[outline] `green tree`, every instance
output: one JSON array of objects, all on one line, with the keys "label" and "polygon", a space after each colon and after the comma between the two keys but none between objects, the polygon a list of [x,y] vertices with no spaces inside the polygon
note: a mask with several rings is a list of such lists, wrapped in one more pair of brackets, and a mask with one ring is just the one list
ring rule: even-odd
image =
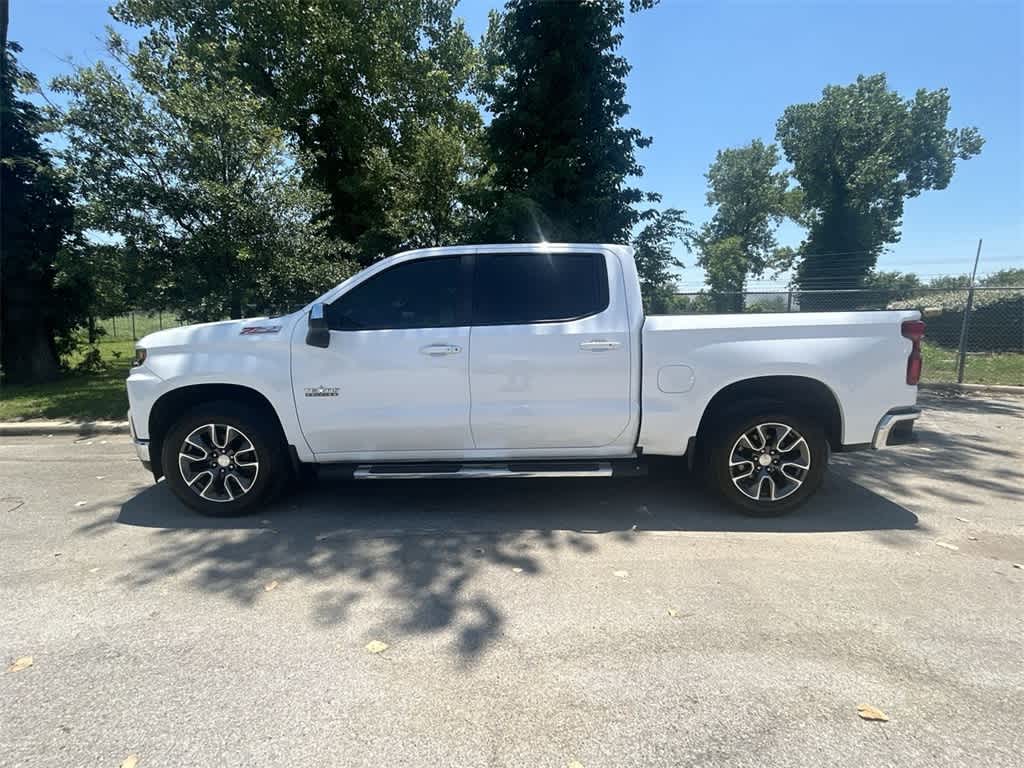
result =
[{"label": "green tree", "polygon": [[700,254],[698,262],[706,270],[705,282],[710,286],[709,297],[710,302],[715,312],[735,312],[742,311],[744,307],[744,296],[742,292],[749,269],[749,257],[742,238],[738,234],[715,240],[705,240],[700,243]]},{"label": "green tree", "polygon": [[775,236],[777,227],[793,206],[793,193],[788,191],[789,175],[784,171],[775,170],[781,161],[776,147],[755,139],[746,146],[719,151],[706,176],[708,182],[707,203],[716,209],[710,221],[702,227],[699,239],[701,243],[698,264],[705,269],[707,282],[714,300],[720,311],[740,311],[743,306],[743,294],[748,277],[760,277],[769,268],[785,268],[788,250],[779,250]]},{"label": "green tree", "polygon": [[370,159],[371,179],[383,189],[389,190],[382,204],[383,222],[379,230],[383,240],[402,247],[429,247],[447,245],[464,240],[477,218],[478,187],[485,179],[479,138],[441,125],[433,125],[426,128],[417,139],[410,160],[405,164],[397,164],[385,152],[378,152]]},{"label": "green tree", "polygon": [[1008,268],[991,273],[978,281],[983,286],[1006,287],[1015,287],[1024,286],[1024,268]]},{"label": "green tree", "polygon": [[885,245],[899,241],[904,201],[930,189],[944,189],[951,181],[957,160],[965,160],[979,153],[984,140],[975,128],[951,129],[946,126],[950,107],[948,90],[918,90],[913,99],[905,100],[889,89],[885,75],[859,76],[851,86],[827,86],[818,102],[788,106],[777,125],[777,135],[803,193],[805,218],[810,230],[803,244],[796,279],[803,288],[860,288]]},{"label": "green tree", "polygon": [[889,302],[908,298],[914,295],[923,285],[920,279],[915,273],[905,273],[897,271],[880,271],[874,270],[865,277],[864,286],[868,290],[859,296],[854,297],[864,308],[877,309],[885,308]]},{"label": "green tree", "polygon": [[962,274],[964,275],[951,275],[932,278],[927,285],[928,289],[951,290],[966,288],[970,285],[970,275]]},{"label": "green tree", "polygon": [[[67,184],[56,168],[42,138],[48,127],[40,110],[23,96],[37,87],[32,76],[19,68],[16,58],[22,47],[6,40],[3,52],[3,76],[0,85],[0,187],[2,199],[0,218],[0,361],[4,383],[32,383],[56,378],[60,371],[57,338],[68,331],[73,319],[64,304],[67,298],[55,285],[58,255],[73,240],[74,212]],[[2,10],[6,21],[6,2]]]},{"label": "green tree", "polygon": [[[623,37],[617,30],[624,21],[624,0],[589,0],[585,2],[533,2],[529,0],[508,0],[503,13],[493,13],[483,45],[485,78],[477,86],[492,117],[486,133],[495,189],[480,237],[517,241],[558,240],[609,242],[627,242],[639,217],[636,204],[650,198],[626,182],[643,174],[635,153],[652,142],[637,129],[622,126],[629,109],[625,101],[628,62],[616,53]],[[632,10],[653,6],[653,1],[631,0]]]},{"label": "green tree", "polygon": [[138,294],[127,298],[137,306],[172,306],[191,319],[238,317],[249,311],[278,310],[299,304],[353,270],[340,247],[325,236],[325,225],[317,219],[327,200],[303,186],[300,158],[290,150],[282,130],[266,121],[267,104],[240,79],[224,70],[206,68],[204,59],[194,58],[173,46],[157,45],[148,38],[135,50],[111,33],[108,51],[116,64],[98,63],[55,81],[54,88],[69,95],[69,103],[62,117],[67,146],[62,155],[82,202],[83,227],[120,239],[137,272],[146,277]]},{"label": "green tree", "polygon": [[645,311],[652,314],[670,313],[675,307],[676,278],[672,270],[682,268],[683,264],[673,253],[673,247],[678,243],[687,241],[691,234],[690,223],[686,218],[684,210],[668,209],[660,212],[651,212],[646,222],[633,240],[634,254]]},{"label": "green tree", "polygon": [[[478,109],[465,95],[477,59],[472,41],[452,12],[457,0],[390,0],[386,2],[339,2],[335,0],[304,0],[300,3],[271,0],[119,0],[112,13],[124,23],[148,27],[145,41],[154,48],[172,46],[243,81],[251,92],[266,99],[270,121],[296,138],[309,161],[307,177],[330,196],[329,217],[332,235],[354,246],[356,256],[364,265],[407,244],[408,230],[394,222],[412,218],[435,228],[430,238],[441,241],[458,236],[458,217],[445,217],[436,198],[424,201],[414,186],[418,174],[408,172],[440,139],[434,125],[455,144],[469,142],[482,129]],[[398,214],[397,204],[426,204]],[[419,243],[425,230],[413,226],[413,240]],[[451,164],[450,153],[439,163]]]}]

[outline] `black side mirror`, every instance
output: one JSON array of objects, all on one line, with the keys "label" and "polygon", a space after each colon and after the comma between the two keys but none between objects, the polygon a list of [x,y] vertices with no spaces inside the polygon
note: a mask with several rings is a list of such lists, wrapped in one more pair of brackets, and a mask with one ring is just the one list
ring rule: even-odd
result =
[{"label": "black side mirror", "polygon": [[308,317],[308,328],[306,338],[307,345],[323,348],[328,348],[330,341],[330,333],[326,317],[325,309],[325,305],[321,303],[316,303],[311,307]]}]

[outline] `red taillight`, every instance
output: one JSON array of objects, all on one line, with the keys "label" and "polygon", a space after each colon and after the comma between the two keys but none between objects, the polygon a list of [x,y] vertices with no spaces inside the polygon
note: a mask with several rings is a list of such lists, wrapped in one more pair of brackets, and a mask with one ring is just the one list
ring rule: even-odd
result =
[{"label": "red taillight", "polygon": [[920,380],[922,369],[921,342],[925,329],[925,323],[920,320],[911,320],[902,322],[901,335],[912,341],[912,348],[907,362],[906,381],[907,385],[917,385]]}]

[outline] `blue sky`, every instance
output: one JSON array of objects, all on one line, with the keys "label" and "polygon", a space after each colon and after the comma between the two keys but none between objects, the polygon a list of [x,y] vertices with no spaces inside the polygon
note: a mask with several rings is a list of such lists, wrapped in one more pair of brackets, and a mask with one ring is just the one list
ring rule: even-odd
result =
[{"label": "blue sky", "polygon": [[[984,238],[980,273],[1024,264],[1024,121],[1022,117],[1023,23],[1021,2],[826,2],[700,2],[664,0],[658,8],[628,17],[622,51],[633,66],[627,98],[633,109],[627,121],[655,138],[654,145],[640,154],[647,171],[639,186],[663,194],[665,205],[684,208],[697,224],[707,218],[704,174],[718,149],[743,144],[756,137],[773,141],[775,121],[787,105],[815,100],[826,83],[848,84],[860,73],[887,72],[891,86],[908,98],[918,87],[951,89],[953,126],[977,125],[987,139],[982,155],[960,165],[949,189],[927,193],[906,203],[902,240],[880,259],[879,268],[912,271],[925,276],[969,271],[978,237]],[[107,0],[12,0],[10,37],[26,47],[21,61],[44,82],[67,69],[67,58],[85,64],[101,56]],[[458,10],[476,38],[484,31],[492,0],[461,0]],[[702,274],[690,265],[680,274],[683,288],[700,288]],[[783,244],[798,245],[802,230],[789,224],[779,232]],[[693,257],[679,253],[692,266]]]}]

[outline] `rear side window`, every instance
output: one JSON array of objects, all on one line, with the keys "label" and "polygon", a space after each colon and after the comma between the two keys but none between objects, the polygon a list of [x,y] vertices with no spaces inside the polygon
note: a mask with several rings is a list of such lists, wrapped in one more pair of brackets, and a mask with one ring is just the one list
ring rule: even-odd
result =
[{"label": "rear side window", "polygon": [[599,313],[607,308],[609,301],[605,257],[600,254],[578,253],[536,253],[482,254],[476,256],[473,286],[473,325],[522,324],[570,320]]},{"label": "rear side window", "polygon": [[400,264],[376,275],[341,296],[327,307],[328,328],[336,330],[404,329],[444,327],[460,325],[460,309],[462,301],[461,259],[457,256],[417,260]]}]

